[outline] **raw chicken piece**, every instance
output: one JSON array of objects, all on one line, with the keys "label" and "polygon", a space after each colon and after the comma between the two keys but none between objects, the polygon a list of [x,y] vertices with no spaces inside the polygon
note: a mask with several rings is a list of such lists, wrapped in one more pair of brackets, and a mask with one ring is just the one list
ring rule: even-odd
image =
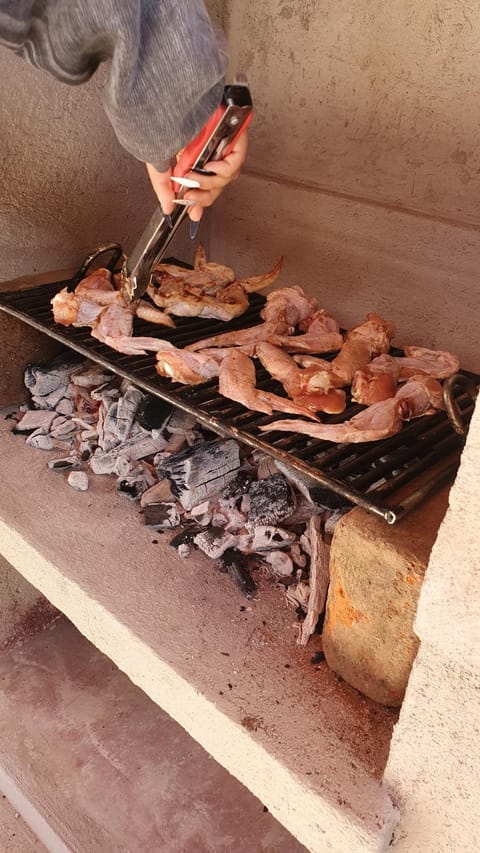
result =
[{"label": "raw chicken piece", "polygon": [[383,353],[388,353],[395,331],[391,323],[382,319],[379,315],[368,313],[366,321],[349,331],[339,354],[332,362],[332,369],[335,385],[350,385],[357,370],[362,370],[370,363],[371,359]]},{"label": "raw chicken piece", "polygon": [[269,392],[263,391],[255,387],[256,378],[254,365],[251,359],[239,350],[232,349],[221,362],[219,373],[219,391],[224,397],[240,403],[250,410],[270,414],[275,410],[312,417],[311,413],[305,408]]},{"label": "raw chicken piece", "polygon": [[340,443],[360,443],[384,439],[399,432],[402,426],[401,402],[393,398],[376,403],[354,416],[351,420],[338,424],[312,424],[296,419],[282,420],[260,427],[261,431],[266,432],[275,431],[296,432],[315,438]]},{"label": "raw chicken piece", "polygon": [[405,357],[395,358],[400,370],[400,381],[407,379],[414,375],[423,374],[431,376],[437,379],[446,378],[458,372],[460,365],[458,358],[453,354],[447,351],[438,351],[416,346],[408,346],[404,348]]},{"label": "raw chicken piece", "polygon": [[385,399],[395,396],[400,370],[397,359],[385,353],[376,358],[362,370],[357,370],[354,375],[351,390],[352,399],[359,403],[367,406]]},{"label": "raw chicken piece", "polygon": [[365,409],[346,422],[339,424],[313,424],[295,419],[278,421],[259,428],[264,432],[277,431],[298,432],[314,438],[341,443],[360,443],[385,439],[399,432],[402,426],[402,421],[428,414],[432,414],[443,407],[441,385],[431,377],[417,376],[408,381],[397,393],[395,397],[378,402]]},{"label": "raw chicken piece", "polygon": [[406,421],[424,415],[430,415],[445,408],[443,398],[442,387],[436,378],[422,374],[413,376],[396,392],[395,399],[401,403],[402,416]]},{"label": "raw chicken piece", "polygon": [[343,337],[340,333],[338,323],[333,317],[323,310],[318,310],[311,317],[299,324],[306,334],[291,336],[276,336],[271,342],[283,347],[290,352],[329,352],[339,349],[343,343]]},{"label": "raw chicken piece", "polygon": [[262,310],[261,315],[265,322],[249,328],[223,333],[197,342],[188,346],[188,350],[197,351],[209,347],[243,346],[259,342],[272,340],[276,334],[288,334],[296,325],[304,320],[315,310],[316,300],[306,296],[300,287],[283,288],[268,294],[266,304]]},{"label": "raw chicken piece", "polygon": [[168,345],[163,349],[158,351],[156,369],[157,373],[174,381],[189,385],[199,384],[217,376],[219,372],[219,360],[214,358],[210,355],[201,353],[194,353]]},{"label": "raw chicken piece", "polygon": [[346,401],[345,392],[334,388],[331,381],[331,374],[325,370],[312,367],[302,370],[298,367],[293,358],[281,349],[267,342],[263,342],[256,345],[256,353],[262,364],[272,377],[281,383],[292,400],[310,411],[322,411],[330,413],[340,413],[345,409]]},{"label": "raw chicken piece", "polygon": [[163,264],[157,267],[147,291],[154,303],[169,313],[179,316],[213,318],[228,321],[242,315],[249,306],[248,293],[267,287],[275,281],[280,272],[283,261],[281,258],[271,271],[262,275],[244,279],[236,280],[234,272],[230,267],[214,263],[207,263],[205,253],[202,246],[196,253],[194,270],[186,270],[176,265]]}]

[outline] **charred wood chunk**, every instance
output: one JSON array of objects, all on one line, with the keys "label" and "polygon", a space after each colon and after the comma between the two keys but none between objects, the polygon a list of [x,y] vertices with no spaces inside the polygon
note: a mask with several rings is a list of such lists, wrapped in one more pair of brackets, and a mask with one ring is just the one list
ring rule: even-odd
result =
[{"label": "charred wood chunk", "polygon": [[173,536],[169,543],[172,547],[177,548],[183,545],[190,545],[194,543],[194,539],[196,535],[202,532],[202,528],[197,525],[186,525],[180,532]]},{"label": "charred wood chunk", "polygon": [[182,435],[186,432],[193,430],[197,426],[197,421],[195,417],[189,413],[177,408],[174,408],[165,426],[169,433]]},{"label": "charred wood chunk", "polygon": [[250,507],[248,519],[252,525],[276,524],[292,515],[296,505],[295,498],[285,477],[281,474],[277,474],[252,483],[248,492],[250,499]]},{"label": "charred wood chunk", "polygon": [[201,443],[175,454],[169,459],[162,461],[161,466],[158,470],[159,477],[168,477],[172,483],[172,490],[186,510],[190,510],[197,505],[211,497],[218,495],[235,476],[240,466],[239,447],[233,439]]},{"label": "charred wood chunk", "polygon": [[213,559],[217,559],[221,557],[227,549],[234,547],[237,540],[235,536],[223,530],[223,528],[211,527],[194,536],[193,543],[208,556]]},{"label": "charred wood chunk", "polygon": [[31,365],[26,368],[24,375],[24,382],[31,395],[44,397],[54,392],[61,386],[68,386],[71,373],[78,367],[78,360],[65,360],[62,356],[55,359],[46,365]]},{"label": "charred wood chunk", "polygon": [[247,599],[251,599],[255,596],[256,590],[256,586],[251,576],[248,566],[248,559],[242,554],[232,549],[227,549],[223,555],[220,570],[228,573],[238,588]]},{"label": "charred wood chunk", "polygon": [[250,546],[251,552],[258,552],[256,553],[268,552],[272,550],[287,549],[292,545],[296,537],[294,533],[275,526],[258,526],[254,529],[253,538]]},{"label": "charred wood chunk", "polygon": [[157,504],[150,504],[144,508],[144,525],[157,529],[172,529],[180,526],[180,517],[176,503],[161,503]]},{"label": "charred wood chunk", "polygon": [[166,401],[152,395],[146,395],[140,405],[137,414],[137,420],[141,427],[147,430],[162,429],[165,425],[172,411],[172,405]]},{"label": "charred wood chunk", "polygon": [[253,473],[245,470],[239,470],[234,478],[225,488],[222,493],[222,498],[226,500],[235,499],[235,500],[241,497],[248,492],[253,477]]},{"label": "charred wood chunk", "polygon": [[14,433],[27,433],[37,431],[47,434],[48,433],[53,422],[57,415],[56,411],[40,410],[28,410],[16,425],[13,430]]}]

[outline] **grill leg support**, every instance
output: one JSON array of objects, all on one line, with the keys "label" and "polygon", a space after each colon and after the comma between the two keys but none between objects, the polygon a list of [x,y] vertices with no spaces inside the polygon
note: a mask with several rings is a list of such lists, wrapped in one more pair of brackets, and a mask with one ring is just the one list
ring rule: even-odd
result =
[{"label": "grill leg support", "polygon": [[396,525],[392,526],[358,508],[345,515],[337,525],[332,543],[330,563],[330,583],[323,636],[323,646],[328,665],[348,683],[379,704],[396,707],[401,705],[412,665],[418,649],[418,639],[414,633],[413,626],[419,596],[431,550],[447,507],[449,490],[445,488],[409,514]]}]

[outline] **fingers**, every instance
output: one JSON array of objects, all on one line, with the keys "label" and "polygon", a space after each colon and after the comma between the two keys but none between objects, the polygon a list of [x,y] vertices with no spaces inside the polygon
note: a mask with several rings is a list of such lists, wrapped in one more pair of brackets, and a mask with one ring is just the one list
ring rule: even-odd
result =
[{"label": "fingers", "polygon": [[172,213],[175,207],[174,202],[175,194],[170,177],[172,173],[171,168],[163,172],[159,172],[150,164],[146,164],[147,171],[153,188],[164,214],[168,215]]},{"label": "fingers", "polygon": [[189,209],[188,214],[193,221],[198,221],[200,209],[211,206],[217,199],[227,185],[238,178],[243,164],[246,158],[248,149],[248,133],[244,133],[236,140],[234,149],[224,159],[207,163],[205,169],[216,173],[215,175],[207,176],[193,172],[187,173],[186,177],[194,178],[200,185],[200,189],[188,189],[183,196],[186,200],[194,203]]}]

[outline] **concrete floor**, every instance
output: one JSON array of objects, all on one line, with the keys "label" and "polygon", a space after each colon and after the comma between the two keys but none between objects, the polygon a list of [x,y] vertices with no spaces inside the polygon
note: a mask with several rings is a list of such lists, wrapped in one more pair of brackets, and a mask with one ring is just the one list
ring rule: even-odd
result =
[{"label": "concrete floor", "polygon": [[38,839],[10,804],[4,795],[0,795],[0,850],[4,853],[38,853],[46,853],[45,849]]},{"label": "concrete floor", "polygon": [[[69,848],[80,853],[215,853],[300,853],[305,849],[265,810],[261,802],[214,761],[208,754],[66,621],[0,655],[0,749],[2,769],[10,775]],[[26,853],[44,850],[3,800],[1,853]],[[13,833],[17,826],[23,831],[20,842]]]}]

